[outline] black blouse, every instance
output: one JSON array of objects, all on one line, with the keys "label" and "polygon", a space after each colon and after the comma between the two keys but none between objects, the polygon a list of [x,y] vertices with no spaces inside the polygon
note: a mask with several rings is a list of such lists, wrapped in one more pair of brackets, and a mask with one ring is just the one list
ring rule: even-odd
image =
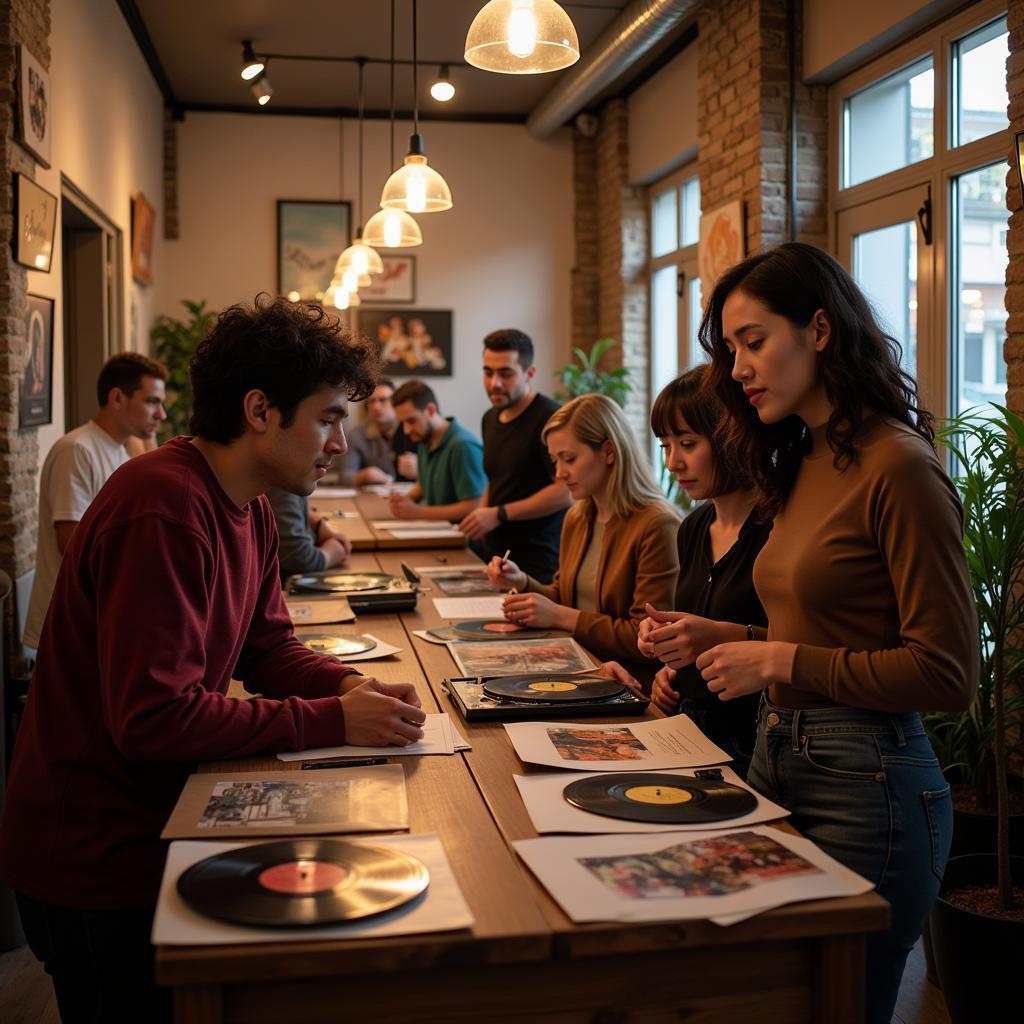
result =
[{"label": "black blouse", "polygon": [[[751,513],[742,525],[736,543],[715,563],[712,556],[710,528],[715,519],[715,507],[710,501],[691,512],[681,524],[678,533],[680,572],[675,598],[675,609],[713,620],[765,627],[768,620],[753,585],[752,574],[754,562],[771,531],[771,523],[758,522]],[[692,664],[676,672],[674,685],[691,716],[712,740],[734,744],[747,754],[752,753],[756,727],[756,717],[760,694],[756,693],[725,702],[709,691],[699,671]]]}]

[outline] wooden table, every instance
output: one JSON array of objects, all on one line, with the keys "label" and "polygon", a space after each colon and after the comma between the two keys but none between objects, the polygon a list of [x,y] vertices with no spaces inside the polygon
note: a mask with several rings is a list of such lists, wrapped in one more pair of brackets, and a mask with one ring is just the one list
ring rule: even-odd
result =
[{"label": "wooden table", "polygon": [[[574,925],[510,850],[507,842],[536,835],[511,776],[526,772],[498,723],[464,723],[442,688],[442,680],[457,670],[446,648],[414,637],[411,631],[440,623],[427,593],[412,613],[362,616],[357,626],[406,649],[394,660],[370,663],[365,670],[385,680],[414,680],[427,710],[446,709],[474,747],[452,757],[395,758],[406,767],[412,832],[437,832],[477,921],[470,931],[370,941],[291,943],[229,947],[163,947],[157,950],[157,981],[174,986],[178,1024],[212,1024],[219,1021],[296,1022],[492,1022],[516,1024],[538,1015],[548,1024],[671,1022],[860,1022],[863,1018],[864,935],[888,925],[888,905],[875,894],[787,906],[724,929],[707,921]],[[353,569],[395,572],[409,553],[354,554]],[[275,758],[259,758],[228,764],[231,769],[283,768]],[[418,564],[444,563],[445,555],[428,550],[415,555]]]}]

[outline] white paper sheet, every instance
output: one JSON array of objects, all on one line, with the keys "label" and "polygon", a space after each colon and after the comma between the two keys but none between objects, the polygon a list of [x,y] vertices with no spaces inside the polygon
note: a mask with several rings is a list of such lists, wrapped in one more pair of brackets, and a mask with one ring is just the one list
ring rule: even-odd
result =
[{"label": "white paper sheet", "polygon": [[432,529],[392,529],[385,531],[396,539],[403,540],[449,539],[464,539],[464,535],[457,529],[452,530],[436,527]]},{"label": "white paper sheet", "polygon": [[[607,773],[584,773],[569,775],[563,772],[513,777],[535,829],[540,833],[641,833],[721,830],[724,824],[734,828],[773,821],[788,816],[790,811],[751,790],[729,767],[722,767],[724,780],[756,794],[758,806],[749,813],[724,823],[664,824],[622,820],[589,812],[570,804],[562,795],[566,786],[581,778],[596,777]],[[670,769],[659,773],[692,778],[696,769]]]},{"label": "white paper sheet", "polygon": [[424,895],[399,908],[369,919],[320,927],[260,928],[229,924],[209,918],[191,909],[178,895],[176,884],[181,874],[195,863],[210,856],[251,844],[192,841],[173,842],[169,849],[151,938],[155,945],[215,945],[372,938],[466,929],[473,925],[474,919],[455,878],[440,840],[434,833],[424,835],[375,837],[366,841],[384,847],[393,847],[419,859],[429,871],[429,885]]},{"label": "white paper sheet", "polygon": [[470,570],[479,571],[484,567],[482,562],[468,563],[437,564],[426,566],[413,566],[413,570],[417,575],[430,577],[435,576],[445,576],[459,573]]},{"label": "white paper sheet", "polygon": [[706,737],[687,715],[678,715],[657,720],[610,724],[535,722],[505,723],[505,728],[520,759],[525,762],[581,771],[658,771],[671,768],[699,767],[729,762],[729,756]]},{"label": "white paper sheet", "polygon": [[873,885],[843,866],[806,839],[764,826],[693,833],[551,837],[514,841],[513,847],[573,921],[648,921],[713,918],[719,923],[733,923],[745,916],[789,903],[866,893]]},{"label": "white paper sheet", "polygon": [[399,481],[386,484],[379,484],[365,485],[362,489],[366,492],[385,497],[393,493],[406,494],[415,486],[414,482]]},{"label": "white paper sheet", "polygon": [[504,600],[503,596],[488,596],[444,598],[437,597],[431,599],[439,616],[445,619],[456,621],[460,621],[468,619],[503,619],[502,605]]},{"label": "white paper sheet", "polygon": [[429,643],[447,646],[448,642],[432,635],[426,630],[414,630],[413,635]]},{"label": "white paper sheet", "polygon": [[286,762],[316,760],[327,758],[417,755],[450,755],[455,752],[453,736],[449,717],[446,713],[427,714],[423,728],[424,734],[421,740],[403,747],[397,746],[374,747],[349,745],[310,749],[303,751],[285,751],[277,754],[278,759]]},{"label": "white paper sheet", "polygon": [[386,531],[398,529],[421,531],[421,530],[444,529],[449,532],[454,529],[456,533],[458,529],[439,520],[409,518],[411,519],[383,520],[372,520],[371,525],[376,529]]},{"label": "white paper sheet", "polygon": [[319,497],[324,498],[355,498],[358,492],[355,488],[329,485],[318,485],[312,495],[314,499]]}]

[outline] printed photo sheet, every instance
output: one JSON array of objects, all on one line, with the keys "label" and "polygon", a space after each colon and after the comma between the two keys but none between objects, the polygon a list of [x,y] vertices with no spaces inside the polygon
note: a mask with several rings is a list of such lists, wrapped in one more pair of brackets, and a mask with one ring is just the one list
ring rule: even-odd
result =
[{"label": "printed photo sheet", "polygon": [[594,668],[593,661],[571,637],[509,641],[493,640],[448,642],[448,647],[463,676],[511,676],[540,673],[556,674],[586,672]]},{"label": "printed photo sheet", "polygon": [[504,727],[522,762],[583,771],[656,771],[673,768],[700,767],[725,763],[731,760],[727,754],[710,741],[687,715],[678,715],[668,718],[610,725],[577,723],[533,722],[506,723]]},{"label": "printed photo sheet", "polygon": [[314,927],[290,928],[259,928],[221,922],[192,910],[178,895],[176,882],[183,872],[202,859],[249,844],[180,841],[170,844],[151,939],[155,945],[214,945],[371,938],[466,929],[473,925],[474,919],[455,878],[440,839],[434,833],[411,836],[380,836],[367,840],[374,845],[393,847],[419,859],[429,871],[429,885],[423,896],[391,911],[365,920]]},{"label": "printed photo sheet", "polygon": [[861,894],[874,886],[828,856],[808,840],[767,826],[709,832],[575,837],[551,837],[514,841],[515,850],[574,922],[613,921],[651,921],[713,918],[722,924],[789,903]]},{"label": "printed photo sheet", "polygon": [[391,764],[309,772],[294,771],[196,774],[189,778],[163,832],[161,838],[215,838],[240,836],[284,836],[408,829],[408,810],[403,767]]},{"label": "printed photo sheet", "polygon": [[[764,797],[745,784],[731,768],[722,767],[724,781],[754,793],[759,804],[752,812],[727,821],[680,824],[664,824],[623,820],[586,811],[569,803],[563,795],[566,787],[581,778],[597,777],[605,773],[567,774],[563,772],[513,776],[535,829],[540,833],[641,833],[720,830],[725,825],[734,828],[773,821],[790,815],[788,810]],[[667,769],[660,773],[692,778],[696,769]]]},{"label": "printed photo sheet", "polygon": [[[454,731],[448,713],[427,714],[423,729],[423,738],[415,743],[404,746],[375,747],[348,745],[310,749],[302,751],[284,751],[276,755],[279,760],[286,762],[316,760],[327,758],[352,757],[419,755],[435,754],[450,755],[455,753]],[[343,769],[347,772],[354,769]]]}]

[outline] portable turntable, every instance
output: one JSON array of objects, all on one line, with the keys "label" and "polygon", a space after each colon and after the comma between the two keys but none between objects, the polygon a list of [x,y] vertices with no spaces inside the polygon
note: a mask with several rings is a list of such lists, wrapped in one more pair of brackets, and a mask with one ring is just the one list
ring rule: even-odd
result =
[{"label": "portable turntable", "polygon": [[609,717],[642,716],[649,706],[649,699],[635,694],[617,681],[596,675],[578,675],[559,673],[540,673],[532,675],[488,677],[453,677],[445,679],[445,687],[465,721],[569,718],[603,716]]},{"label": "portable turntable", "polygon": [[291,595],[335,597],[344,596],[355,613],[408,611],[415,608],[419,590],[413,581],[381,573],[359,572],[340,572],[336,570],[325,570],[318,572],[300,574],[289,577],[286,583],[286,592]]}]

